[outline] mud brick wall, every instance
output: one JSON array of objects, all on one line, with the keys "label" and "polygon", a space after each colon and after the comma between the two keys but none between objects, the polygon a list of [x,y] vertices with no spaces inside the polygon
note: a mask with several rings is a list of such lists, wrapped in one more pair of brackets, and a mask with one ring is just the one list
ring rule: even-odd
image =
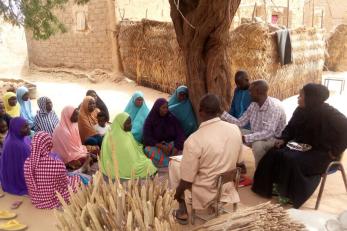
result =
[{"label": "mud brick wall", "polygon": [[[28,49],[29,63],[44,67],[61,67],[76,68],[88,70],[95,69],[99,69],[112,70],[111,36],[107,33],[111,33],[107,30],[108,16],[108,9],[107,0],[92,0],[84,6],[77,6],[71,1],[67,4],[63,10],[56,11],[57,16],[66,27],[68,31],[65,33],[59,33],[47,40],[43,41],[34,40],[30,32],[27,31],[26,36]],[[78,28],[79,22],[78,17],[82,15],[85,20],[85,29]]]}]

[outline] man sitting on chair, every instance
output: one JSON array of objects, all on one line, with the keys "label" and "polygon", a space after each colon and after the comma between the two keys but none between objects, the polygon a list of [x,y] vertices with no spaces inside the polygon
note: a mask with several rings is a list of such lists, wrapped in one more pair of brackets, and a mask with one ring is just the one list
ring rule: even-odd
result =
[{"label": "man sitting on chair", "polygon": [[[217,177],[223,173],[236,169],[236,165],[242,152],[242,143],[241,132],[237,126],[223,121],[218,117],[220,112],[220,102],[216,95],[208,94],[202,98],[200,102],[199,115],[202,122],[198,130],[191,135],[185,142],[183,152],[183,156],[181,161],[171,160],[169,167],[170,188],[176,189],[175,199],[179,202],[179,208],[176,212],[176,218],[179,223],[184,224],[188,224],[188,217],[186,203],[190,198],[192,201],[192,208],[199,210],[208,208],[213,202],[217,192],[217,188],[216,183]],[[239,202],[239,196],[232,182],[223,185],[221,201],[228,203],[234,203]]]},{"label": "man sitting on chair", "polygon": [[222,114],[221,119],[230,123],[235,124],[241,128],[250,122],[250,130],[242,129],[243,136],[242,137],[244,143],[251,147],[254,155],[256,167],[262,158],[275,144],[275,138],[280,136],[286,124],[286,115],[283,106],[279,100],[268,96],[268,92],[269,88],[268,83],[264,80],[258,80],[251,83],[249,90],[251,96],[252,102],[244,114],[238,119],[225,112]]}]

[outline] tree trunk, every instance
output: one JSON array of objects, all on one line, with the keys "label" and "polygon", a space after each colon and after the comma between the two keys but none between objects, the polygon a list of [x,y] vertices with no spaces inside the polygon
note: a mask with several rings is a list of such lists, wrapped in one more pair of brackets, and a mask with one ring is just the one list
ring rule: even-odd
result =
[{"label": "tree trunk", "polygon": [[231,86],[230,82],[231,76],[227,47],[231,22],[239,6],[241,0],[169,0],[171,8],[171,16],[176,33],[178,43],[183,53],[185,59],[187,71],[186,82],[189,89],[190,98],[196,112],[197,112],[200,98],[207,93],[213,93],[220,96],[223,109],[229,109],[231,96]]}]

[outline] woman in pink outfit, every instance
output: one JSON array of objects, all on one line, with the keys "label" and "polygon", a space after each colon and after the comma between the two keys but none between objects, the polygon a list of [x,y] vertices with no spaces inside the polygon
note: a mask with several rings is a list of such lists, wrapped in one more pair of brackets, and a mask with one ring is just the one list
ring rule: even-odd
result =
[{"label": "woman in pink outfit", "polygon": [[82,145],[79,132],[78,125],[78,110],[71,106],[66,106],[63,110],[61,114],[61,118],[59,123],[55,129],[52,136],[53,138],[53,152],[58,154],[61,159],[65,164],[68,168],[75,169],[81,167],[86,160],[89,154],[87,154],[93,150],[88,151],[86,146]]},{"label": "woman in pink outfit", "polygon": [[67,187],[71,186],[75,190],[81,182],[79,175],[72,176],[68,176],[68,173],[64,164],[55,154],[51,153],[52,147],[53,145],[52,138],[47,132],[38,132],[34,137],[32,141],[32,147],[31,154],[24,163],[24,175],[26,184],[27,184],[29,195],[34,206],[40,209],[50,209],[58,207],[61,205],[57,197],[56,192],[60,193],[67,203],[70,195]]}]

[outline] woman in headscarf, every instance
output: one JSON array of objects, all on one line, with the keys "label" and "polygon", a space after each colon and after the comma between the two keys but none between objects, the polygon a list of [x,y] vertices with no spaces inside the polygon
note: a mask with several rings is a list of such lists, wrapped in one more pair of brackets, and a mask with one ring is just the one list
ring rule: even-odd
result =
[{"label": "woman in headscarf", "polygon": [[[331,161],[339,160],[347,145],[347,118],[334,108],[324,102],[329,98],[329,90],[323,85],[310,83],[304,86],[300,93],[298,100],[299,105],[295,111],[292,117],[282,134],[282,136],[276,143],[275,148],[271,150],[263,157],[258,166],[254,176],[254,182],[252,190],[259,195],[270,198],[273,193],[279,194],[280,202],[292,202],[295,208],[299,208],[312,194],[319,184],[321,175],[324,172]],[[289,144],[287,145],[290,140],[300,144],[306,144],[306,149],[294,148]]]},{"label": "woman in headscarf", "polygon": [[144,100],[144,96],[142,92],[139,91],[134,93],[131,99],[125,109],[125,112],[129,114],[131,118],[132,122],[132,131],[131,131],[135,139],[140,143],[142,143],[143,129],[144,123],[148,115],[149,111],[149,110]]},{"label": "woman in headscarf", "polygon": [[157,167],[167,167],[169,160],[169,156],[173,155],[177,155],[179,151],[183,150],[183,144],[185,140],[184,132],[175,116],[168,110],[168,103],[166,99],[161,98],[156,101],[145,122],[144,126],[143,135],[143,139],[145,147],[145,153],[153,162]]},{"label": "woman in headscarf", "polygon": [[94,127],[98,122],[97,119],[97,115],[100,111],[97,107],[96,109],[96,104],[94,98],[90,96],[86,96],[83,101],[81,106],[80,109],[78,120],[78,126],[80,134],[80,138],[83,144],[93,145],[100,145],[101,147],[101,143],[99,144],[99,140],[96,140],[95,143],[86,143],[86,139],[93,137],[98,134]]},{"label": "woman in headscarf", "polygon": [[32,141],[32,148],[30,156],[27,159],[24,164],[24,171],[25,181],[27,185],[30,198],[35,207],[41,209],[52,209],[60,206],[60,203],[56,193],[59,192],[66,202],[68,202],[70,195],[68,189],[69,185],[75,190],[81,182],[79,175],[72,176],[68,176],[68,173],[64,164],[60,159],[54,157],[53,153],[51,153],[53,145],[52,138],[47,132],[37,132]]},{"label": "woman in headscarf", "polygon": [[179,121],[184,131],[186,137],[187,137],[197,130],[198,127],[194,111],[191,103],[189,98],[188,89],[186,86],[179,86],[174,93],[170,98],[168,102],[169,110]]},{"label": "woman in headscarf", "polygon": [[3,150],[0,163],[0,178],[2,189],[6,192],[17,195],[23,195],[27,194],[27,187],[25,182],[23,169],[24,163],[26,159],[30,154],[30,139],[27,137],[30,133],[30,129],[28,124],[26,120],[20,117],[16,117],[11,120],[9,129],[7,137],[5,139]]},{"label": "woman in headscarf", "polygon": [[78,128],[78,110],[71,106],[67,106],[62,110],[61,115],[61,119],[59,123],[55,129],[52,136],[53,140],[53,147],[52,151],[58,154],[67,167],[72,169],[76,169],[82,166],[86,160],[92,150],[88,151],[86,146],[82,145]]},{"label": "woman in headscarf", "polygon": [[9,125],[12,118],[8,113],[7,115],[5,108],[4,103],[1,99],[0,101],[0,156],[1,156],[3,148],[3,145],[5,138],[7,135]]},{"label": "woman in headscarf", "polygon": [[106,134],[101,149],[101,170],[105,176],[106,175],[110,174],[113,179],[118,175],[122,179],[130,179],[132,176],[136,178],[143,178],[155,174],[157,170],[150,159],[145,156],[142,145],[138,144],[131,133],[132,124],[131,123],[131,117],[126,113],[124,112],[117,115],[112,123],[111,128]]},{"label": "woman in headscarf", "polygon": [[27,121],[29,124],[30,128],[33,128],[34,122],[34,114],[32,111],[32,107],[31,102],[29,96],[29,91],[26,87],[22,86],[17,89],[17,99],[20,106],[20,116],[27,120]]},{"label": "woman in headscarf", "polygon": [[10,121],[12,118],[6,111],[4,103],[1,99],[0,101],[0,119],[4,120],[7,124],[8,127],[10,123]]},{"label": "woman in headscarf", "polygon": [[3,99],[4,104],[6,113],[10,115],[12,117],[19,117],[20,115],[20,105],[18,104],[16,94],[12,92],[8,92],[4,94]]},{"label": "woman in headscarf", "polygon": [[98,109],[106,114],[108,120],[107,121],[111,120],[110,119],[109,113],[108,109],[106,105],[101,98],[97,95],[96,91],[92,90],[88,90],[86,94],[86,96],[90,96],[94,98],[96,103],[96,108],[98,108]]},{"label": "woman in headscarf", "polygon": [[6,121],[4,119],[0,118],[0,159],[3,151],[4,141],[8,133],[8,125]]},{"label": "woman in headscarf", "polygon": [[35,116],[34,127],[35,132],[42,131],[44,131],[50,134],[52,134],[55,128],[58,124],[59,123],[59,119],[55,112],[54,110],[53,112],[53,105],[51,100],[47,97],[40,97],[37,101],[39,108],[39,110]]}]

